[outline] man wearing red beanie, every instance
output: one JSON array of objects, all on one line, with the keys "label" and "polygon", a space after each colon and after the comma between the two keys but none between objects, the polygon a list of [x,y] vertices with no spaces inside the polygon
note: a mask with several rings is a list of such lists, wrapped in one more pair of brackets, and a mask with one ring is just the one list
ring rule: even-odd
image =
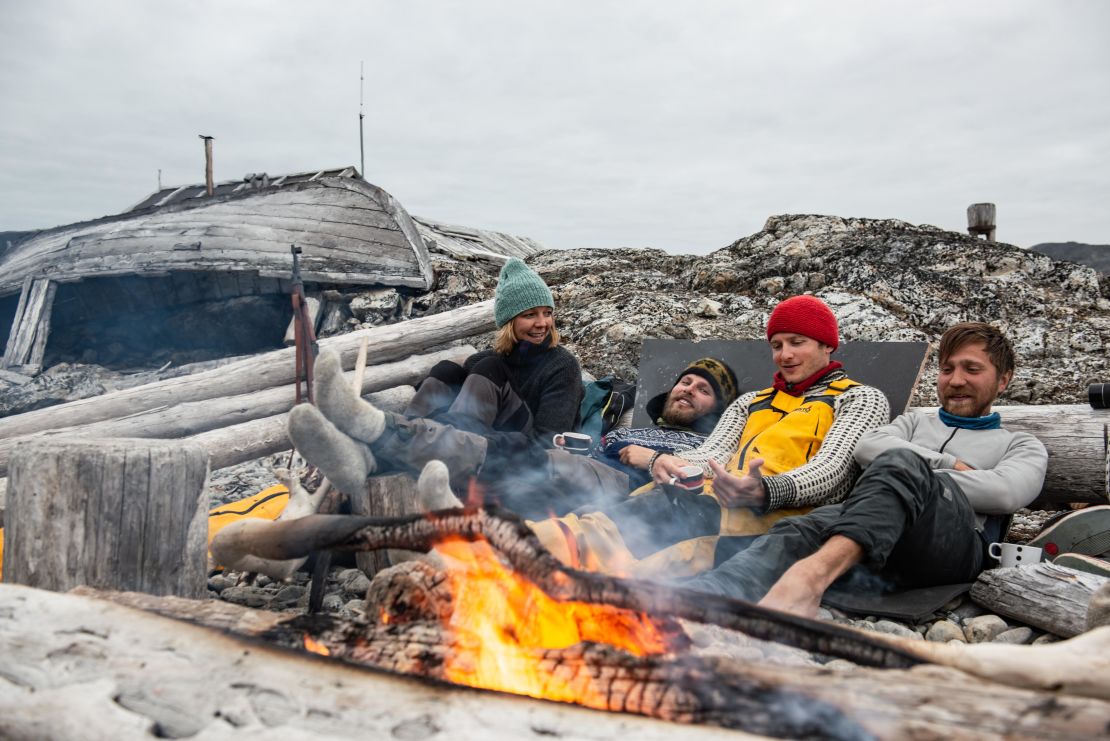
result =
[{"label": "man wearing red beanie", "polygon": [[[844,498],[858,473],[852,452],[861,435],[889,421],[889,405],[883,392],[851,380],[832,356],[839,344],[837,320],[827,305],[815,296],[804,295],[783,300],[771,313],[766,332],[777,371],[769,388],[744,394],[729,406],[703,445],[678,455],[656,454],[649,463],[655,487],[603,509],[530,524],[549,550],[573,566],[641,577],[675,578],[697,574],[723,561],[781,519]],[[705,477],[704,496],[678,490],[675,483],[692,475]]]}]

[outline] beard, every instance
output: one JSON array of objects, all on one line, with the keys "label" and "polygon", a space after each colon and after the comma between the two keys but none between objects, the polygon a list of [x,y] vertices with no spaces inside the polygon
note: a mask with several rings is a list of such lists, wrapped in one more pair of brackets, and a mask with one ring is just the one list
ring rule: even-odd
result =
[{"label": "beard", "polygon": [[692,425],[700,415],[692,406],[679,405],[676,399],[668,399],[664,407],[662,414],[662,418],[666,423],[677,426],[683,426],[687,427]]}]

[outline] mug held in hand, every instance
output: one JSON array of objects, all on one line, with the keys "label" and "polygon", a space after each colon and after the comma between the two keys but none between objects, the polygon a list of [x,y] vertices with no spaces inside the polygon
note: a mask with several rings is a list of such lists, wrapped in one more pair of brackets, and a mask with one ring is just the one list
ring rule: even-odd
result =
[{"label": "mug held in hand", "polygon": [[574,432],[566,432],[559,434],[555,434],[552,439],[553,445],[574,454],[583,455],[588,453],[592,442],[590,435]]}]

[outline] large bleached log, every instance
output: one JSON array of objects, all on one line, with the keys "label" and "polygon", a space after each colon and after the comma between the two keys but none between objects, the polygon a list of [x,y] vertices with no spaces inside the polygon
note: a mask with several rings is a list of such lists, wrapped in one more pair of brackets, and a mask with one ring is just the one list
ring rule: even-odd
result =
[{"label": "large bleached log", "polygon": [[57,439],[20,441],[13,454],[5,523],[3,576],[6,581],[55,590],[64,590],[83,585],[194,597],[205,595],[207,453],[201,447],[178,442],[124,439],[82,441]]},{"label": "large bleached log", "polygon": [[[183,441],[199,444],[209,452],[211,470],[216,470],[287,450],[292,447],[286,432],[287,413],[269,417],[213,430],[186,438]],[[415,388],[405,385],[368,394],[364,397],[380,409],[397,413],[403,411],[415,393]]]},{"label": "large bleached log", "polygon": [[[1104,435],[1110,420],[1110,410],[1097,410],[1085,404],[1058,405],[1031,405],[997,406],[993,409],[999,412],[1005,428],[1030,433],[1043,442],[1049,452],[1049,465],[1042,492],[1030,508],[1037,509],[1052,505],[1073,502],[1107,503]],[[936,407],[911,409],[935,413]]]},{"label": "large bleached log", "polygon": [[[245,394],[184,402],[84,425],[72,425],[50,430],[39,434],[78,436],[86,439],[112,437],[165,438],[170,439],[187,437],[260,419],[283,415],[291,409],[295,401],[295,389],[291,384]],[[394,387],[417,384],[437,362],[444,360],[460,361],[476,350],[468,345],[410,357],[366,368],[362,383],[362,394]],[[11,448],[16,438],[0,439],[0,477],[6,473]],[[243,439],[240,444],[256,447],[249,439]],[[262,426],[267,430],[274,430],[274,425]],[[288,449],[287,445],[276,450]]]},{"label": "large bleached log", "polygon": [[[100,396],[0,419],[0,439],[8,438],[62,427],[84,425],[177,404],[242,394],[293,384],[295,371],[294,347],[255,356],[208,371],[113,392]],[[485,301],[447,312],[391,325],[382,326],[321,340],[320,348],[338,353],[345,370],[353,368],[356,355],[364,337],[369,341],[369,363],[376,365],[400,359],[436,346],[486,332],[494,329],[492,301]]]},{"label": "large bleached log", "polygon": [[1110,579],[1043,562],[1032,566],[989,569],[981,574],[971,591],[971,598],[992,612],[1012,618],[1062,637],[1075,636],[1085,631],[1088,605],[1095,591]]},{"label": "large bleached log", "polygon": [[[12,585],[0,585],[0,650],[5,668],[0,677],[0,737],[16,739],[77,738],[100,741],[152,736],[204,739],[335,738],[481,738],[496,741],[562,738],[672,740],[677,726],[648,718],[592,711],[571,705],[495,693],[482,693],[352,665],[224,634],[227,629],[261,631],[284,616],[208,601],[179,601],[207,610],[215,630],[77,593],[59,594]],[[689,726],[679,729],[683,737],[699,741],[720,738],[720,728]],[[729,737],[743,741],[756,737],[738,733]]]},{"label": "large bleached log", "polygon": [[[795,738],[985,739],[1020,738],[1078,739],[1101,736],[1110,710],[1110,703],[1095,699],[1013,688],[942,667],[921,667],[910,671],[857,668],[834,671],[826,667],[741,661],[709,653],[694,654],[681,649],[673,653],[637,657],[597,644],[586,643],[537,653],[537,662],[553,669],[566,684],[592,689],[596,706],[617,712],[584,717],[585,724],[567,735],[576,738],[611,738],[614,732],[607,727],[617,717],[636,723],[633,713],[683,722],[669,727],[673,735],[696,738],[706,729],[695,724],[711,724],[749,732]],[[303,646],[305,632],[325,646],[335,658],[363,665],[386,666],[435,678],[442,673],[442,661],[452,650],[452,638],[438,621],[387,624],[262,613],[234,605],[131,594],[102,594],[98,597],[245,636],[258,637],[294,648]],[[484,738],[514,728],[511,716],[478,734]],[[195,625],[181,625],[191,647],[206,641]],[[453,702],[458,696],[497,697],[488,693],[444,692],[443,702]],[[313,682],[325,662],[305,665],[306,681]],[[638,723],[619,733],[620,738],[639,738]],[[251,649],[255,662],[266,650]],[[89,612],[105,610],[91,600]],[[457,736],[469,736],[460,728],[452,727]],[[164,694],[177,696],[168,686]]]}]

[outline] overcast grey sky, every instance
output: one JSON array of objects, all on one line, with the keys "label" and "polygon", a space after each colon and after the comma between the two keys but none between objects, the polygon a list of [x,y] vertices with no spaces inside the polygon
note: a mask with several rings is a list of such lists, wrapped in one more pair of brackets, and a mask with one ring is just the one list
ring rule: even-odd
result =
[{"label": "overcast grey sky", "polygon": [[281,1],[0,0],[0,230],[43,228],[119,212],[155,190],[159,167],[166,186],[204,181],[201,134],[214,135],[216,180],[237,179],[250,172],[284,173],[358,164],[359,62],[365,60],[366,178],[392,193],[411,213],[443,221],[522,234],[554,247],[659,247],[674,252],[707,252],[758,230],[771,213],[818,213],[904,220],[963,231],[968,203],[997,202],[1000,240],[1025,246],[1044,241],[1110,242],[1110,3],[1103,0],[812,2],[529,0]]}]

